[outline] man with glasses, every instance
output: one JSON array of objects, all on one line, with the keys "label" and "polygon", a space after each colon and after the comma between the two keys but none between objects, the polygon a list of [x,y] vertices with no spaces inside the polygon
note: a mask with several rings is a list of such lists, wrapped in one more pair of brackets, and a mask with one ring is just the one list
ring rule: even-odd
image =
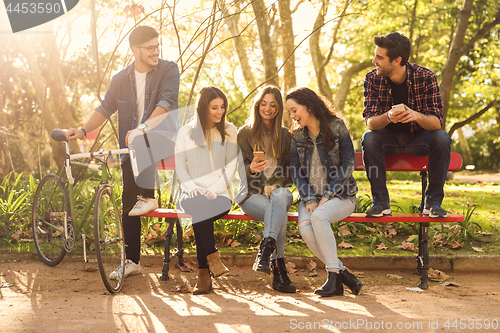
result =
[{"label": "man with glasses", "polygon": [[[158,33],[153,27],[141,26],[134,29],[129,36],[130,47],[134,58],[134,62],[114,76],[102,103],[94,112],[84,126],[80,129],[70,128],[65,135],[68,140],[83,139],[87,133],[99,127],[117,111],[120,149],[126,147],[132,143],[137,154],[145,154],[145,158],[137,157],[138,162],[143,164],[145,159],[149,165],[135,180],[129,155],[121,155],[121,161],[123,185],[122,196],[122,216],[126,249],[125,276],[141,273],[140,258],[140,246],[141,224],[139,215],[145,214],[157,208],[158,204],[154,197],[154,162],[149,157],[155,156],[154,160],[170,157],[174,152],[174,143],[170,136],[161,136],[162,131],[168,133],[176,132],[180,126],[177,112],[180,75],[177,64],[171,61],[159,59],[159,50]],[[118,270],[110,274],[110,278],[118,278]],[[147,133],[149,141],[141,136]],[[151,127],[155,127],[154,132],[149,132]],[[163,154],[163,158],[158,158],[159,153]],[[162,117],[167,121],[159,122]],[[140,140],[133,139],[141,135]],[[161,141],[160,145],[154,143]],[[155,121],[150,121],[156,117]]]}]

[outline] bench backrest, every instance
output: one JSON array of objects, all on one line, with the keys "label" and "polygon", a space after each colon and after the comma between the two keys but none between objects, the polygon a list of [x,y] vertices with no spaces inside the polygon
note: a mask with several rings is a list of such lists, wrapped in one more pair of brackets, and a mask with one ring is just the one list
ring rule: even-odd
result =
[{"label": "bench backrest", "polygon": [[[388,171],[427,171],[428,167],[428,156],[416,156],[403,153],[401,154],[386,157],[386,167]],[[460,169],[462,165],[462,157],[457,153],[451,153],[451,158],[449,167],[449,171],[456,171]],[[175,169],[175,158],[174,156],[156,163],[156,169],[171,170]],[[356,161],[355,170],[359,171],[363,171],[365,170],[362,159],[362,152],[356,152]]]}]

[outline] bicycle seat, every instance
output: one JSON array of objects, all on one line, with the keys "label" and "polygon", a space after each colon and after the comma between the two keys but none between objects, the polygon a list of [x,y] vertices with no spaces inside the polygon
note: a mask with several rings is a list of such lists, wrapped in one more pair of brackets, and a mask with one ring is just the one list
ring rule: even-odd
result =
[{"label": "bicycle seat", "polygon": [[68,130],[57,129],[53,129],[51,133],[51,138],[56,141],[68,141],[65,136],[65,134],[67,131]]}]

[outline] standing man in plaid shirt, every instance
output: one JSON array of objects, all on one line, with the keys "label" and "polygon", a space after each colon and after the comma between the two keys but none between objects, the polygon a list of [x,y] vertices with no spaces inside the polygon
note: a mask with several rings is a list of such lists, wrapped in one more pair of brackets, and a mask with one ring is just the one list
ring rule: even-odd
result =
[{"label": "standing man in plaid shirt", "polygon": [[429,156],[429,184],[426,191],[426,199],[423,213],[435,218],[447,216],[447,212],[441,206],[444,195],[443,189],[450,161],[451,147],[451,139],[441,128],[443,119],[442,115],[443,103],[434,73],[423,67],[407,62],[410,55],[410,40],[399,33],[390,33],[383,36],[374,37],[373,41],[376,46],[373,62],[377,68],[366,74],[364,85],[364,107],[363,116],[369,129],[362,137],[363,160],[372,191],[373,206],[367,210],[366,216],[375,217],[391,214],[390,200],[386,184],[386,173],[385,156],[403,153],[420,156]]}]

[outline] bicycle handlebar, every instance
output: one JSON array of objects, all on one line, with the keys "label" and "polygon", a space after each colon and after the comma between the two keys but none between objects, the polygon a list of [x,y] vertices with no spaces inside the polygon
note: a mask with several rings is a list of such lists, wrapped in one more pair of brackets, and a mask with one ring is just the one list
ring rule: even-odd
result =
[{"label": "bicycle handlebar", "polygon": [[[125,148],[110,150],[100,150],[96,152],[70,154],[69,147],[69,143],[65,136],[67,130],[55,129],[51,132],[51,138],[56,141],[64,141],[66,148],[66,152],[65,165],[66,173],[69,183],[73,185],[74,183],[74,179],[71,172],[71,160],[100,157],[115,155],[126,154],[130,154],[132,167],[134,173],[137,177],[137,163],[135,159],[135,151],[131,148]],[[87,164],[87,167],[93,170],[98,170],[100,166],[91,164]]]}]

